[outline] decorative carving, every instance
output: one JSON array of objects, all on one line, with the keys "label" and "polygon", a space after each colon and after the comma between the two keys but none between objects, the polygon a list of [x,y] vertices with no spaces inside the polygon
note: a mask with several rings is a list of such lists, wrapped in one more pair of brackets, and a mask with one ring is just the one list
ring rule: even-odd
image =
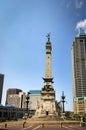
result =
[{"label": "decorative carving", "polygon": [[42,89],[42,91],[48,91],[46,92],[53,91],[55,90],[50,86],[52,85],[45,85]]}]

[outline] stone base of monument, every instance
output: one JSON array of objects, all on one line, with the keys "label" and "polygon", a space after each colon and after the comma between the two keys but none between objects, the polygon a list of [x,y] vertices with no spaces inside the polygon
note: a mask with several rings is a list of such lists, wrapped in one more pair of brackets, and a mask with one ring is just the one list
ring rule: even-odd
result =
[{"label": "stone base of monument", "polygon": [[55,121],[64,120],[62,118],[55,115],[51,115],[47,116],[48,115],[44,116],[41,116],[37,117],[39,116],[34,116],[30,119],[28,120],[33,121]]},{"label": "stone base of monument", "polygon": [[42,126],[43,129],[43,126],[50,125],[55,125],[55,124],[61,127],[61,129],[63,125],[68,124],[75,125],[73,124],[79,125],[80,123],[80,121],[70,120],[66,120],[65,118],[65,120],[60,117],[53,116],[39,117],[33,116],[32,118],[28,118],[27,121],[29,124],[38,124]]}]

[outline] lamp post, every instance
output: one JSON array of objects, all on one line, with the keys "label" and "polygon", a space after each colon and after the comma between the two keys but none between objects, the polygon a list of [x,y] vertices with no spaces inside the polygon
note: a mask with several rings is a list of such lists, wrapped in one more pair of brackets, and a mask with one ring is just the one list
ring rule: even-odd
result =
[{"label": "lamp post", "polygon": [[65,101],[64,90],[62,93],[61,99],[62,98],[63,110],[62,112],[64,113],[65,112],[64,105]]},{"label": "lamp post", "polygon": [[61,97],[62,101],[61,99],[63,107],[62,108],[62,116],[64,119],[65,115],[65,110],[64,106],[65,100],[64,91],[62,91],[62,96]]},{"label": "lamp post", "polygon": [[29,97],[30,92],[28,92],[26,96],[26,111],[25,116],[28,117],[29,115],[28,111],[28,107],[30,96]]}]

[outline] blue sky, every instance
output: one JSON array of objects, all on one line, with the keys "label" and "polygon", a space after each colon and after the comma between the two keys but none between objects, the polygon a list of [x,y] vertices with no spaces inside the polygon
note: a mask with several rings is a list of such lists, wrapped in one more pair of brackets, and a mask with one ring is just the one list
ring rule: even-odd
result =
[{"label": "blue sky", "polygon": [[45,74],[45,44],[47,40],[46,35],[48,34],[47,33],[51,32],[52,54],[52,75],[54,78],[54,82],[53,86],[56,92],[56,99],[59,101],[61,98],[62,91],[64,91],[66,98],[67,103],[65,103],[65,109],[68,110],[73,110],[72,95],[72,72],[71,55],[71,51],[72,43],[74,39],[78,32],[76,29],[76,26],[79,21],[86,19],[86,0],[0,0],[0,73],[2,73],[5,75],[3,93],[2,104],[4,104],[6,97],[6,92],[8,88],[17,88],[21,89],[25,92],[36,89],[39,90],[44,86],[42,78]]}]

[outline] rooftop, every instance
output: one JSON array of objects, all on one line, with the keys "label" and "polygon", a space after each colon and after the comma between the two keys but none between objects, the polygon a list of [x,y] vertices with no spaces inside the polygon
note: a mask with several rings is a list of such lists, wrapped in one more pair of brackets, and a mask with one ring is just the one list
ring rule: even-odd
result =
[{"label": "rooftop", "polygon": [[86,33],[81,33],[77,35],[75,36],[77,37],[86,37]]},{"label": "rooftop", "polygon": [[31,90],[27,93],[34,94],[41,94],[41,90]]},{"label": "rooftop", "polygon": [[5,107],[10,108],[10,107],[14,107],[14,106],[10,104],[6,104]]}]

